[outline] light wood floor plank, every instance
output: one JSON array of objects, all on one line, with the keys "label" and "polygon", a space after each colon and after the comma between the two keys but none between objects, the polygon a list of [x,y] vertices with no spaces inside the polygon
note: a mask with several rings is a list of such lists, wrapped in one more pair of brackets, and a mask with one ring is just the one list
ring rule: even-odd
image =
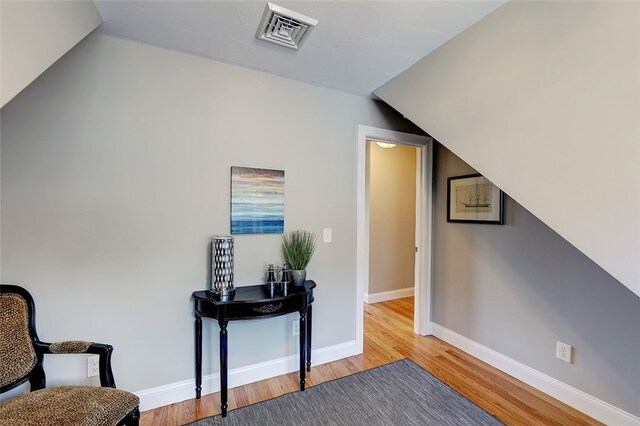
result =
[{"label": "light wood floor plank", "polygon": [[[409,358],[505,423],[511,425],[601,425],[601,423],[442,341],[432,336],[426,337],[413,334],[413,297],[365,305],[365,325],[364,354],[313,367],[307,378],[307,386],[312,386],[404,358]],[[201,400],[190,400],[162,407],[142,413],[140,425],[179,425],[220,413],[219,404],[219,393],[203,396]],[[295,372],[228,390],[230,410],[269,399],[298,390],[298,373]]]}]

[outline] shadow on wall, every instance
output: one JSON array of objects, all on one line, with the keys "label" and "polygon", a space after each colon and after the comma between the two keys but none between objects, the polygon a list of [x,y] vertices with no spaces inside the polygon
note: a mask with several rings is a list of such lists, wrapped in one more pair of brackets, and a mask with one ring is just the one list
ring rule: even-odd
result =
[{"label": "shadow on wall", "polygon": [[425,131],[403,116],[403,115],[388,104],[383,101],[378,100],[377,97],[372,104],[374,108],[382,116],[387,118],[389,129],[393,129],[401,132],[425,136],[429,136]]}]

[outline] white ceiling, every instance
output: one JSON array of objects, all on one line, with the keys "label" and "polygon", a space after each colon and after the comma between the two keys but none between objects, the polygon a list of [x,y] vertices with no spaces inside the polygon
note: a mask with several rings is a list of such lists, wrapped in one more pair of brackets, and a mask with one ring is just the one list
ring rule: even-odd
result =
[{"label": "white ceiling", "polygon": [[99,31],[108,34],[252,68],[289,78],[365,96],[372,96],[371,92],[459,33],[503,4],[507,0],[489,1],[275,1],[276,4],[319,20],[318,24],[300,50],[296,51],[256,39],[255,34],[267,1],[180,1],[94,0],[104,21]]}]

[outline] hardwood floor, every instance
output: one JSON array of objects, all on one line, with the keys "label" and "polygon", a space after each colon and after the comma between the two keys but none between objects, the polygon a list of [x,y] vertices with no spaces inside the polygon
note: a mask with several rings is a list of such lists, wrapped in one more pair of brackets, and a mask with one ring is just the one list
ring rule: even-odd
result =
[{"label": "hardwood floor", "polygon": [[[348,375],[403,358],[410,358],[506,424],[515,425],[597,425],[602,424],[510,376],[434,337],[423,337],[413,333],[413,298],[405,298],[365,306],[365,319],[364,354],[322,365],[314,366],[308,375],[307,387]],[[141,425],[179,425],[219,413],[219,393],[210,395],[203,396],[201,400],[190,400],[162,407],[142,413]],[[297,372],[242,386],[229,390],[229,410],[276,397],[280,395],[298,390]]]}]

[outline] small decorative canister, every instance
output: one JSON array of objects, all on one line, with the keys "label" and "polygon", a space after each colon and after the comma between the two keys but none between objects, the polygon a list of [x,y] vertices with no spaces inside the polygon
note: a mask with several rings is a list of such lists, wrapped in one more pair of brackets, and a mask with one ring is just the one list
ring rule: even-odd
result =
[{"label": "small decorative canister", "polygon": [[233,277],[234,271],[233,267],[234,255],[233,251],[234,241],[233,236],[214,236],[211,247],[212,253],[212,275],[211,292],[218,294],[223,298],[228,297],[235,292],[233,281]]},{"label": "small decorative canister", "polygon": [[290,281],[291,283],[291,271],[287,264],[283,264],[282,267],[282,278],[281,280],[282,284],[287,285]]}]

